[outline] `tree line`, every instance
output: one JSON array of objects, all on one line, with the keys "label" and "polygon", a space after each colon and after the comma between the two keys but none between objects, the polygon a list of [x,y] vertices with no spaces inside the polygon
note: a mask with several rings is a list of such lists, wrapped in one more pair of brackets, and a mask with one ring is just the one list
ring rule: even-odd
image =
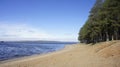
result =
[{"label": "tree line", "polygon": [[120,40],[120,0],[96,0],[96,2],[90,12],[89,18],[88,19],[84,25],[80,30],[78,40],[82,43],[95,43],[107,41],[116,40]]}]

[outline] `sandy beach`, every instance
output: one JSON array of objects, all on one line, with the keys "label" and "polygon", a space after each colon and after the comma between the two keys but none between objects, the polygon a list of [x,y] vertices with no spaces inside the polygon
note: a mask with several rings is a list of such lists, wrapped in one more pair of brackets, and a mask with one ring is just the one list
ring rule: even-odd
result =
[{"label": "sandy beach", "polygon": [[67,46],[63,49],[62,50],[51,53],[50,53],[43,55],[39,55],[26,57],[15,59],[4,61],[0,62],[0,67],[120,67],[120,41],[113,41],[111,42],[107,42],[99,43],[95,45],[92,45],[88,44],[90,45],[81,44],[71,45]]}]

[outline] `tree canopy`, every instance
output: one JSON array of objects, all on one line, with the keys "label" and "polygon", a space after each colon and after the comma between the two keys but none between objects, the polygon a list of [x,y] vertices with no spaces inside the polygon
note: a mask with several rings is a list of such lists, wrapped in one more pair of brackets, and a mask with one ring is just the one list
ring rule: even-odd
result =
[{"label": "tree canopy", "polygon": [[80,29],[79,34],[78,40],[83,43],[94,43],[101,42],[105,41],[118,40],[120,39],[120,0],[96,0],[96,2],[90,12],[89,18],[88,19],[82,28]]}]

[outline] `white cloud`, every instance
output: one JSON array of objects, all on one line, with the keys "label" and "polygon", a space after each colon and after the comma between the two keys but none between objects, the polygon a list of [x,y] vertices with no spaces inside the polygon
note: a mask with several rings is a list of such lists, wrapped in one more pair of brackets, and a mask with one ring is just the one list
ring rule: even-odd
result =
[{"label": "white cloud", "polygon": [[0,40],[26,40],[24,39],[31,40],[29,39],[34,40],[40,40],[49,38],[52,37],[43,30],[34,28],[24,24],[0,24]]},{"label": "white cloud", "polygon": [[36,28],[25,24],[22,24],[18,23],[20,24],[16,23],[18,24],[2,23],[4,22],[0,23],[0,40],[6,40],[4,41],[8,40],[7,41],[13,40],[11,41],[18,40],[48,40],[63,41],[77,41],[77,40],[76,36],[71,33],[72,34],[63,34],[64,32],[57,34],[57,32],[53,35],[47,32],[47,31],[40,28]]}]

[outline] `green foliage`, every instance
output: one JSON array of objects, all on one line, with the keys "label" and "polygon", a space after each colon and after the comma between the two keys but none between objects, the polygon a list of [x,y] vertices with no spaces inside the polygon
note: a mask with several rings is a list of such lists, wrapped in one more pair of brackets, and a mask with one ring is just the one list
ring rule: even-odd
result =
[{"label": "green foliage", "polygon": [[83,43],[95,43],[103,41],[112,40],[119,40],[120,38],[120,0],[96,0],[96,2],[92,9],[91,9],[89,18],[85,24],[81,29],[79,32],[79,35],[78,40]]}]

